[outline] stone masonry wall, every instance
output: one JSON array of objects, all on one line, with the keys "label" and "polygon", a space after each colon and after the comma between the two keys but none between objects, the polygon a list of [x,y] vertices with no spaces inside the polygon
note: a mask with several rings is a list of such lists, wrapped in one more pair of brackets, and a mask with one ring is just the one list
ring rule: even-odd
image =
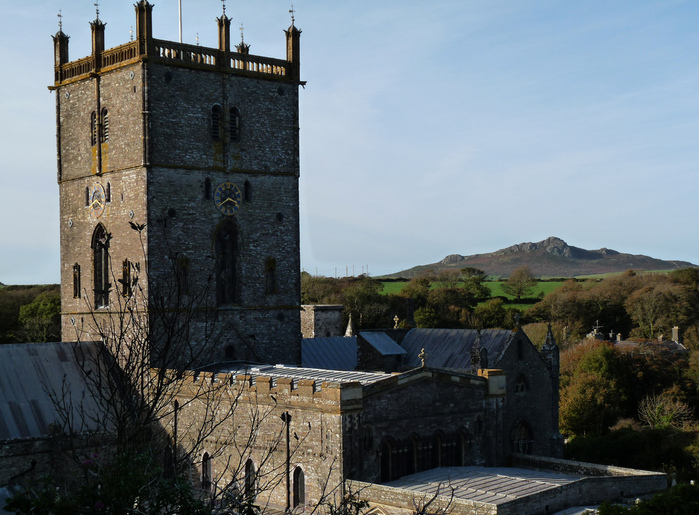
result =
[{"label": "stone masonry wall", "polygon": [[[385,451],[384,442],[392,443],[391,452],[399,452],[400,442],[419,440],[432,448],[436,435],[440,435],[446,446],[449,435],[457,435],[460,440],[463,436],[462,461],[466,464],[493,464],[494,459],[485,441],[497,431],[497,415],[488,411],[490,405],[486,400],[486,382],[480,378],[465,376],[455,376],[427,370],[377,383],[366,390],[361,417],[356,420],[355,439],[346,441],[348,463],[346,468],[355,472],[350,477],[365,481],[380,481],[382,461],[381,453]],[[445,452],[453,454],[458,451],[456,446]]]},{"label": "stone masonry wall", "polygon": [[302,338],[329,337],[338,337],[344,335],[342,324],[342,314],[344,309],[342,305],[302,305],[301,318]]},{"label": "stone masonry wall", "polygon": [[[208,333],[192,334],[192,341],[216,341],[215,357],[273,363],[300,364],[300,278],[298,188],[298,86],[290,83],[159,64],[136,63],[58,87],[56,92],[60,123],[61,267],[62,325],[64,341],[97,339],[97,331],[91,330],[93,314],[100,320],[119,310],[117,287],[124,259],[142,266],[142,286],[150,282],[155,295],[168,290],[173,259],[182,258],[187,261],[189,294],[200,297],[199,308],[205,312],[217,308],[211,280],[214,264],[214,237],[221,222],[227,217],[235,224],[238,234],[237,272],[240,294],[236,303],[218,310],[215,330],[207,326]],[[112,287],[109,309],[94,310],[94,271],[92,238],[98,223],[111,235],[110,248]],[[219,143],[211,137],[211,107],[216,104],[241,110],[240,141],[231,141],[228,131]],[[238,212],[230,218],[219,213],[208,189],[228,180],[246,192]],[[96,146],[91,145],[90,113],[109,109],[109,141],[99,145],[102,153],[101,170]],[[111,200],[97,217],[85,197],[98,184],[111,191]],[[81,298],[73,296],[73,265],[80,265]],[[274,287],[271,292],[267,275],[270,261],[275,264]],[[142,241],[128,222],[146,224]],[[213,318],[202,312],[198,319]]]},{"label": "stone masonry wall", "polygon": [[[270,363],[300,364],[300,262],[299,251],[297,86],[271,81],[241,77],[218,72],[195,70],[155,64],[148,68],[151,139],[151,165],[148,176],[149,240],[151,274],[160,274],[169,267],[168,257],[174,255],[188,259],[190,273],[189,288],[198,291],[204,289],[211,278],[215,262],[214,235],[225,218],[235,224],[238,240],[237,269],[239,300],[219,310],[218,323],[222,336],[219,357],[223,359],[225,348],[234,358]],[[241,116],[239,141],[232,141],[227,131],[223,130],[223,142],[212,139],[211,112],[214,105],[222,106],[224,116],[232,106],[238,108]],[[207,180],[211,190],[223,182],[234,182],[243,192],[243,200],[234,216],[227,217],[218,211],[207,189]],[[275,291],[269,292],[266,283],[266,266],[270,259],[276,264]],[[209,288],[204,304],[209,308],[216,306],[215,288]],[[228,128],[225,115],[221,122]]]},{"label": "stone masonry wall", "polygon": [[[286,429],[280,415],[287,412],[291,415],[290,432],[291,467],[290,472],[292,479],[295,467],[301,467],[304,473],[307,504],[315,504],[342,481],[342,410],[353,405],[351,398],[362,390],[358,384],[317,384],[313,381],[277,378],[275,385],[269,377],[214,375],[202,373],[180,391],[177,397],[182,407],[178,415],[178,443],[181,448],[192,448],[198,437],[197,428],[212,410],[218,414],[227,412],[233,406],[232,411],[204,441],[191,465],[191,473],[196,488],[201,486],[201,459],[205,452],[212,456],[212,480],[217,490],[236,487],[244,491],[245,464],[250,458],[259,474],[257,481],[259,489],[258,504],[271,503],[284,507],[286,498]],[[217,395],[215,401],[200,393],[212,382],[227,385],[228,395]],[[170,415],[164,422],[165,428],[172,434],[174,430],[174,418]]]},{"label": "stone masonry wall", "polygon": [[[61,174],[59,178],[60,210],[62,341],[89,340],[96,338],[95,331],[91,331],[94,300],[94,269],[92,239],[96,228],[100,223],[110,235],[111,280],[110,305],[117,307],[120,293],[117,288],[124,259],[145,266],[147,240],[141,241],[137,232],[130,227],[129,222],[145,223],[147,219],[146,204],[146,170],[142,167],[143,127],[141,120],[143,87],[141,68],[137,63],[106,73],[101,76],[67,84],[56,89],[57,103],[59,107]],[[109,141],[101,145],[103,167],[98,174],[96,146],[91,145],[91,113],[102,108],[108,109],[109,129]],[[86,197],[98,185],[111,194],[99,216],[92,210]],[[75,298],[73,288],[73,268],[76,263],[80,266],[80,296]],[[96,318],[105,318],[106,308],[96,311]]]},{"label": "stone masonry wall", "polygon": [[[517,424],[523,420],[531,429],[533,439],[527,452],[536,455],[549,456],[551,452],[551,442],[558,429],[553,427],[553,411],[558,407],[552,406],[551,395],[552,382],[549,370],[537,350],[528,339],[517,333],[507,346],[501,359],[494,365],[507,372],[506,396],[507,400],[507,408],[505,412],[503,434],[506,453],[516,451],[513,446],[513,433]],[[516,386],[521,375],[526,381],[526,390],[518,392]],[[489,356],[492,365],[493,356]]]}]

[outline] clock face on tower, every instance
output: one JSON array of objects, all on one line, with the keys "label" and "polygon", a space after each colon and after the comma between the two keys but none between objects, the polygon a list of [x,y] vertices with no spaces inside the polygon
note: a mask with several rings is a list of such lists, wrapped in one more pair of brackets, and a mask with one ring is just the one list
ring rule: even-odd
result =
[{"label": "clock face on tower", "polygon": [[242,197],[240,189],[233,182],[225,182],[216,187],[214,194],[214,202],[217,209],[223,214],[227,216],[232,216],[238,211]]},{"label": "clock face on tower", "polygon": [[100,217],[104,210],[105,206],[105,193],[103,188],[100,184],[96,184],[92,189],[90,193],[90,202],[89,207],[92,215],[96,218]]}]

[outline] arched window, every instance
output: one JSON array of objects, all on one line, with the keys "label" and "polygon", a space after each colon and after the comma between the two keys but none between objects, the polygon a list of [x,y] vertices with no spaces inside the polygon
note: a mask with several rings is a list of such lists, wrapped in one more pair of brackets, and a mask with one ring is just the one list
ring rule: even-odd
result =
[{"label": "arched window", "polygon": [[110,182],[107,182],[107,186],[105,192],[105,202],[111,202],[111,186]]},{"label": "arched window", "polygon": [[81,278],[80,265],[76,262],[73,267],[73,298],[81,298]]},{"label": "arched window", "polygon": [[212,184],[211,179],[207,177],[205,180],[204,187],[204,198],[207,199],[211,199],[212,191]]},{"label": "arched window", "polygon": [[528,386],[526,378],[523,374],[519,374],[516,380],[515,387],[515,393],[519,395],[522,395],[528,390]]},{"label": "arched window", "polygon": [[393,447],[388,440],[384,440],[381,445],[380,452],[380,468],[381,466],[380,475],[381,483],[385,483],[391,481],[392,477],[392,455]]},{"label": "arched window", "polygon": [[131,276],[131,264],[129,260],[125,259],[122,264],[122,277],[119,281],[122,286],[122,296],[126,297],[130,297],[132,293]]},{"label": "arched window", "polygon": [[215,249],[216,265],[215,269],[216,281],[216,297],[218,305],[233,304],[237,299],[237,275],[236,271],[238,246],[237,245],[237,229],[233,221],[227,219],[222,222],[218,228],[215,239]]},{"label": "arched window", "polygon": [[235,142],[239,141],[240,137],[240,110],[236,107],[232,107],[229,112],[230,118],[229,122],[230,124],[230,141]]},{"label": "arched window", "polygon": [[91,112],[90,121],[91,144],[93,146],[97,144],[98,136],[98,132],[97,115],[95,111]]},{"label": "arched window", "polygon": [[85,207],[88,207],[90,204],[90,194],[89,187],[86,187],[85,190]]},{"label": "arched window", "polygon": [[105,143],[109,141],[109,131],[108,110],[104,107],[101,112],[101,120],[102,126],[101,139],[100,137],[102,143]]},{"label": "arched window", "polygon": [[109,237],[103,225],[99,224],[94,231],[92,241],[94,272],[94,307],[96,308],[109,306],[109,291],[111,287],[109,280]]},{"label": "arched window", "polygon": [[273,257],[268,257],[265,263],[265,294],[272,294],[277,293],[276,284],[276,261]]},{"label": "arched window", "polygon": [[204,491],[210,492],[211,488],[212,469],[212,465],[210,456],[207,451],[203,454],[202,461],[201,486]]},{"label": "arched window", "polygon": [[306,502],[305,495],[305,477],[302,468],[299,466],[297,466],[294,471],[293,476],[293,507],[303,506]]},{"label": "arched window", "polygon": [[243,198],[245,202],[249,202],[251,201],[252,193],[252,188],[250,183],[247,179],[244,184],[244,187]]},{"label": "arched window", "polygon": [[432,468],[442,467],[443,442],[443,438],[440,433],[435,434],[433,439],[432,460]]},{"label": "arched window", "polygon": [[372,451],[374,448],[373,433],[373,429],[370,427],[366,427],[364,431],[364,449],[367,451]]},{"label": "arched window", "polygon": [[233,346],[229,345],[225,347],[225,359],[228,360],[234,360],[235,358],[235,350]]},{"label": "arched window", "polygon": [[409,447],[409,451],[407,459],[407,463],[406,472],[409,475],[414,473],[418,471],[419,466],[418,441],[418,436],[413,434],[410,438]]},{"label": "arched window", "polygon": [[173,448],[171,445],[167,445],[163,452],[163,473],[165,477],[169,478],[173,477],[175,472],[175,468]]},{"label": "arched window", "polygon": [[523,454],[531,454],[531,447],[533,440],[531,428],[527,422],[521,420],[513,427],[511,441],[512,439],[513,452]]},{"label": "arched window", "polygon": [[222,116],[223,112],[220,105],[214,105],[211,110],[211,136],[214,141],[222,141]]},{"label": "arched window", "polygon": [[247,499],[254,499],[256,496],[256,473],[254,464],[252,460],[248,459],[245,465],[245,473],[244,494]]}]

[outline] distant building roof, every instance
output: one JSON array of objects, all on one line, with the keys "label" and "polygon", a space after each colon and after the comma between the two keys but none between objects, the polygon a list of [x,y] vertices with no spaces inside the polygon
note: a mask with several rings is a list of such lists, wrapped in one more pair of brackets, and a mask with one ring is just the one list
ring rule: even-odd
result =
[{"label": "distant building roof", "polygon": [[[412,329],[407,334],[400,345],[407,351],[406,365],[410,367],[417,367],[421,365],[419,355],[424,347],[427,356],[426,363],[431,367],[450,369],[471,369],[471,349],[476,342],[479,331],[467,329]],[[491,365],[496,365],[508,342],[515,333],[509,330],[495,329],[481,330],[481,346],[487,349]]]},{"label": "distant building roof", "polygon": [[661,341],[650,339],[644,339],[642,340],[623,340],[613,342],[614,346],[615,347],[622,350],[649,350],[661,352],[676,353],[688,352],[688,349],[683,345],[681,343],[670,340],[665,340]]},{"label": "distant building roof", "polygon": [[[96,356],[97,343],[37,343],[35,344],[12,344],[0,345],[0,440],[17,439],[45,436],[50,433],[49,425],[57,422],[60,428],[65,420],[60,417],[51,395],[61,393],[58,398],[72,399],[73,412],[72,416],[83,423],[89,423],[90,417],[84,417],[85,410],[94,413],[97,408],[97,403],[90,395],[84,377],[84,372],[77,359],[75,351],[79,349],[87,355]],[[88,358],[85,362],[85,367],[93,368],[94,360]]]},{"label": "distant building roof", "polygon": [[324,337],[320,338],[306,338],[302,340],[302,366],[310,368],[341,370],[354,370],[357,366],[357,342],[356,337]]},{"label": "distant building roof", "polygon": [[383,332],[361,332],[358,334],[383,356],[398,355],[405,355],[406,351],[391,338],[390,336]]}]

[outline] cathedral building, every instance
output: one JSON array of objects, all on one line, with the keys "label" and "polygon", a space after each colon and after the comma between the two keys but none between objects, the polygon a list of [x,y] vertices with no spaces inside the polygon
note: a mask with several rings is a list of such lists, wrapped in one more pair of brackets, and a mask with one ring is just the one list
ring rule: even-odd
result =
[{"label": "cathedral building", "polygon": [[[58,392],[99,414],[101,397],[94,387],[115,340],[140,339],[148,345],[146,354],[120,355],[110,366],[124,368],[122,359],[141,359],[140,376],[118,373],[117,392],[124,392],[122,377],[144,383],[171,373],[177,386],[151,434],[164,442],[163,468],[185,454],[188,477],[202,497],[217,500],[248,498],[270,514],[337,501],[352,491],[368,502],[372,514],[410,514],[421,496],[436,484],[435,504],[455,513],[541,513],[603,496],[621,497],[655,489],[666,479],[662,475],[578,465],[561,460],[562,440],[558,431],[558,348],[550,333],[539,351],[522,331],[423,330],[372,332],[335,339],[320,307],[313,310],[312,331],[323,338],[301,339],[299,228],[299,122],[300,32],[293,24],[286,31],[286,59],[254,56],[245,42],[231,48],[229,19],[224,12],[217,20],[217,49],[154,39],[151,3],[141,0],[135,5],[136,39],[105,50],[105,25],[98,17],[91,23],[92,53],[71,62],[67,35],[60,30],[54,37],[57,156],[60,209],[62,343],[0,346],[0,463],[0,501],[5,485],[39,480],[42,475],[71,476],[64,450],[81,451],[54,401]],[[104,439],[110,427],[89,427],[102,419],[93,415],[80,426]],[[184,343],[173,362],[162,359],[175,342]],[[554,476],[530,470],[556,468]],[[513,482],[493,492],[505,476]],[[439,497],[439,488],[447,485],[451,494]],[[198,424],[208,432],[186,432]],[[514,464],[521,468],[509,473],[503,467]],[[86,368],[85,356],[97,356]]]}]

